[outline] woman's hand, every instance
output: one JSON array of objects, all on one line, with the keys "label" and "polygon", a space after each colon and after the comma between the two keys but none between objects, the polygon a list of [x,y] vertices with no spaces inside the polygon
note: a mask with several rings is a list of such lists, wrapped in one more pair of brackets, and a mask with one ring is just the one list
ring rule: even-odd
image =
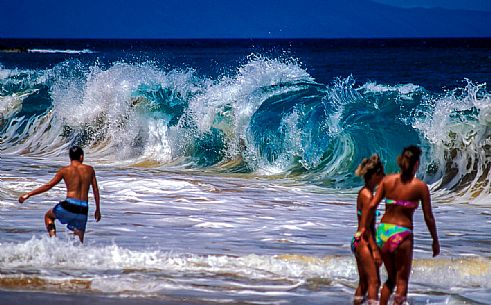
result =
[{"label": "woman's hand", "polygon": [[435,257],[440,254],[440,245],[438,240],[433,240],[432,247],[433,253],[433,257]]},{"label": "woman's hand", "polygon": [[372,254],[374,261],[377,267],[380,267],[382,265],[382,261],[380,253],[378,249],[377,249],[373,251]]}]

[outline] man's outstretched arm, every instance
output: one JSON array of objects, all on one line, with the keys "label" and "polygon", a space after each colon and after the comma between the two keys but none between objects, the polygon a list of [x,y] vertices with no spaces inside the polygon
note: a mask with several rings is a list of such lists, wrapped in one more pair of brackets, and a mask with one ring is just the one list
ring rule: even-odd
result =
[{"label": "man's outstretched arm", "polygon": [[38,188],[35,189],[30,192],[24,194],[19,197],[19,203],[23,203],[26,200],[32,196],[45,192],[49,190],[56,185],[62,180],[63,176],[61,172],[63,170],[59,170],[53,178],[47,183]]}]

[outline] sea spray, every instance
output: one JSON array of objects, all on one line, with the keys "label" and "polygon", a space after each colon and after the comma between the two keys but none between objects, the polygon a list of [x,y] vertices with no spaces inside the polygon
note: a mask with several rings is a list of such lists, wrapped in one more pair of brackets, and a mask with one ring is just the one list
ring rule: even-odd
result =
[{"label": "sea spray", "polygon": [[480,200],[481,194],[485,199],[490,192],[489,178],[491,147],[489,126],[491,111],[490,107],[491,95],[487,92],[485,84],[476,84],[467,80],[467,85],[462,88],[453,89],[439,96],[432,97],[415,109],[414,128],[419,131],[429,145],[431,150],[430,157],[432,161],[428,166],[427,179],[436,185],[438,189],[456,191],[462,196],[462,200],[472,200],[476,202]]}]

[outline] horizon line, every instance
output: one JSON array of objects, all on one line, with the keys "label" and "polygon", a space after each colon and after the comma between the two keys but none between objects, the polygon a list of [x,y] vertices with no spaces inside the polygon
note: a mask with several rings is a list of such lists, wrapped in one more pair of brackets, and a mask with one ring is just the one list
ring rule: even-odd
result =
[{"label": "horizon line", "polygon": [[155,40],[230,40],[376,40],[385,39],[390,40],[413,39],[413,40],[424,39],[491,39],[491,36],[378,36],[368,37],[364,36],[342,37],[176,37],[160,38],[154,37],[150,38],[148,37],[144,38],[130,37],[126,38],[122,37],[47,37],[0,37],[0,40]]}]

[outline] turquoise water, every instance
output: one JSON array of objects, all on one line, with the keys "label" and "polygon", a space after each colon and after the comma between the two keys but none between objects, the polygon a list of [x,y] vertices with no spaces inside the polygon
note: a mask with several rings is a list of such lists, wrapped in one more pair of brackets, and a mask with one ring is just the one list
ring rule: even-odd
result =
[{"label": "turquoise water", "polygon": [[[74,304],[138,302],[142,304],[182,303],[187,304],[349,304],[357,281],[356,267],[348,245],[357,225],[354,209],[355,195],[362,182],[351,174],[362,157],[378,151],[389,171],[396,171],[395,158],[404,145],[417,143],[426,151],[418,176],[430,183],[442,250],[441,257],[431,258],[431,241],[419,210],[415,216],[415,260],[410,285],[411,304],[489,304],[491,270],[489,228],[491,216],[489,201],[489,94],[484,83],[489,80],[491,62],[487,39],[475,45],[458,42],[387,41],[384,46],[370,41],[335,42],[325,41],[259,42],[237,41],[163,42],[139,43],[123,42],[68,42],[64,45],[33,46],[19,53],[0,53],[0,140],[1,158],[0,203],[2,227],[0,231],[0,293],[7,301],[24,295],[24,304],[40,302],[48,296],[60,304],[69,297]],[[84,146],[87,162],[95,167],[102,196],[102,221],[98,224],[90,217],[85,245],[79,245],[58,223],[59,237],[53,240],[46,237],[42,215],[65,195],[62,185],[19,206],[17,196],[48,181],[67,160],[66,150],[72,143]]]}]

